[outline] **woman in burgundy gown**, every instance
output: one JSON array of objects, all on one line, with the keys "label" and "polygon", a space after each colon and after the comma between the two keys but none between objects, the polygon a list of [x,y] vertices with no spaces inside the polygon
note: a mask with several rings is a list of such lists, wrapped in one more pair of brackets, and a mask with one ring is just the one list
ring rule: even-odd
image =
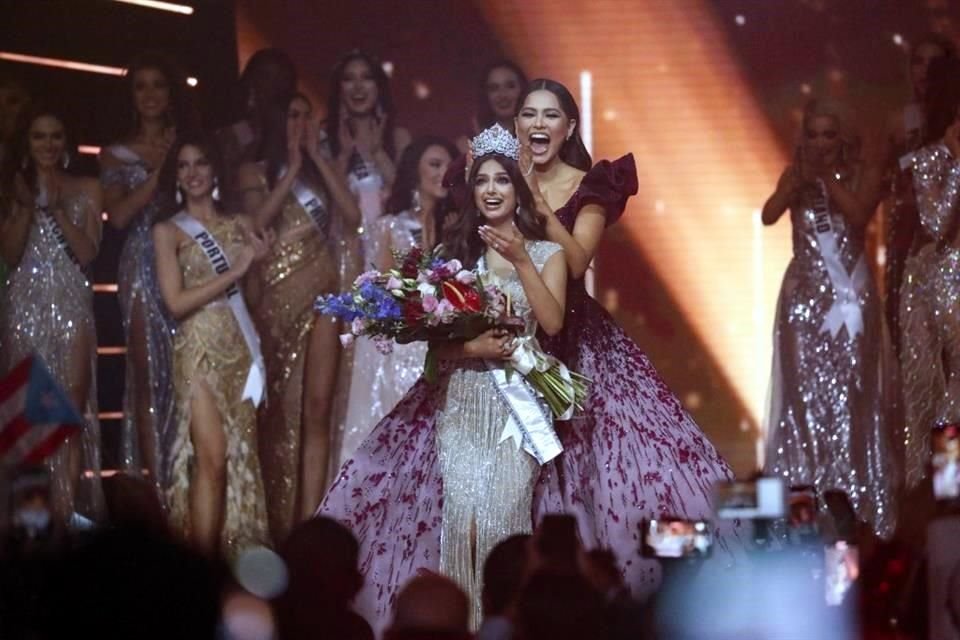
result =
[{"label": "woman in burgundy gown", "polygon": [[[539,336],[542,347],[592,380],[584,412],[568,422],[557,425],[565,452],[541,473],[539,514],[561,510],[576,515],[583,545],[613,549],[625,571],[625,577],[635,596],[645,597],[659,585],[659,562],[641,558],[641,520],[669,515],[693,519],[712,518],[711,492],[713,483],[733,479],[729,467],[657,373],[650,360],[586,291],[583,278],[606,227],[620,219],[629,197],[638,191],[636,169],[632,155],[591,165],[591,159],[579,135],[579,109],[566,87],[548,79],[533,80],[521,97],[516,130],[522,146],[521,166],[537,202],[539,212],[547,217],[547,238],[563,246],[569,270],[564,328],[557,337]],[[730,550],[731,528],[726,526],[718,545]]]}]

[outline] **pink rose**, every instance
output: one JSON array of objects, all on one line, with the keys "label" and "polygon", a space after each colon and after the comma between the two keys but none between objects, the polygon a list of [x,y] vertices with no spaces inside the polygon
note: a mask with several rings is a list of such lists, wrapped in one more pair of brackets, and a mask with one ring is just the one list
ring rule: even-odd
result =
[{"label": "pink rose", "polygon": [[389,291],[390,290],[402,289],[403,285],[402,281],[394,276],[390,276],[387,282],[386,287]]},{"label": "pink rose", "polygon": [[437,310],[439,301],[435,296],[431,295],[424,295],[421,302],[423,308],[425,312],[429,313],[433,313]]}]

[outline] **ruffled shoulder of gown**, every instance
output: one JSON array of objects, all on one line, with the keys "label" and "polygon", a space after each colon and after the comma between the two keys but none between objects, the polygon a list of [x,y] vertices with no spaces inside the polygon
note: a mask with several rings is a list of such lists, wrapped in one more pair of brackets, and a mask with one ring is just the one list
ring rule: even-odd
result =
[{"label": "ruffled shoulder of gown", "polygon": [[604,209],[608,226],[616,222],[623,213],[628,199],[638,191],[638,182],[635,162],[632,154],[627,154],[613,161],[603,160],[597,162],[583,178],[579,187],[564,208],[571,207],[575,213],[590,203],[598,205]]}]

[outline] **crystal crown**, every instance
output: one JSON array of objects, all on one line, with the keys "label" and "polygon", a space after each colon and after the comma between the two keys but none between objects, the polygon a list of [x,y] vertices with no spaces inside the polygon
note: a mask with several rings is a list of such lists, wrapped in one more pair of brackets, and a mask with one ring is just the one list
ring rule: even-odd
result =
[{"label": "crystal crown", "polygon": [[518,161],[520,146],[519,141],[507,130],[497,123],[483,131],[471,140],[470,145],[474,159],[490,154],[496,153]]}]

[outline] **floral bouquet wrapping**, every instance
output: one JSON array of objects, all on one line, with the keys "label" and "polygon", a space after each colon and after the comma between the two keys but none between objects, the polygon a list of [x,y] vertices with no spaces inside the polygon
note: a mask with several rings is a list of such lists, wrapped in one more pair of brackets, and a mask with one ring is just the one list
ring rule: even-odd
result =
[{"label": "floral bouquet wrapping", "polygon": [[[439,257],[439,248],[430,254],[415,246],[408,252],[394,254],[399,267],[383,272],[372,270],[359,275],[348,292],[319,297],[315,307],[320,313],[341,319],[349,325],[349,332],[340,336],[341,343],[347,347],[359,336],[367,336],[373,339],[382,353],[390,353],[393,340],[401,344],[417,341],[467,341],[492,328],[505,328],[517,333],[514,352],[506,368],[507,378],[519,372],[539,396],[543,398],[557,419],[570,419],[576,409],[582,409],[589,381],[543,351],[533,336],[518,336],[524,329],[523,319],[511,315],[509,297],[496,286],[484,283],[482,277],[464,268],[458,259],[446,260]],[[435,354],[428,352],[425,364],[425,378],[436,381],[437,365]]]}]

